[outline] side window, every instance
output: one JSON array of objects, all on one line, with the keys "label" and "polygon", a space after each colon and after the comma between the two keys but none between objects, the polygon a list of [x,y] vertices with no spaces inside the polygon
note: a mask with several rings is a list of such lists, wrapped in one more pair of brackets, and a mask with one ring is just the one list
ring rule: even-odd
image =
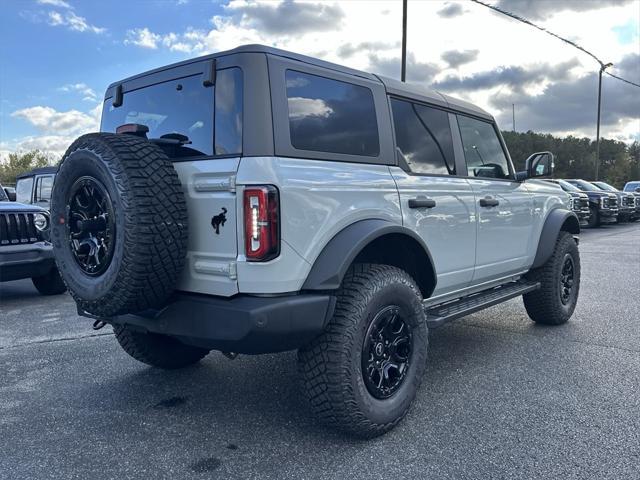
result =
[{"label": "side window", "polygon": [[455,174],[455,165],[452,136],[447,112],[426,106],[414,104],[407,101],[392,99],[391,101],[398,154],[402,156],[411,171],[415,173],[430,174]]},{"label": "side window", "polygon": [[35,202],[50,202],[51,196],[54,176],[42,176],[37,179],[36,187]]},{"label": "side window", "polygon": [[243,80],[241,68],[235,67],[218,71],[216,76],[215,95],[215,155],[241,154],[242,150],[243,104]]},{"label": "side window", "polygon": [[506,179],[511,178],[508,162],[495,130],[492,124],[462,115],[457,115],[466,162],[468,170],[470,176],[476,177]]},{"label": "side window", "polygon": [[28,204],[32,203],[32,191],[34,182],[34,178],[33,176],[18,180],[16,186],[16,201],[20,203],[24,203]]},{"label": "side window", "polygon": [[378,156],[380,148],[379,144],[378,129],[373,94],[369,88],[327,78],[291,70],[286,70],[286,87],[288,103],[288,112],[291,142],[294,148],[304,150],[366,156]]}]

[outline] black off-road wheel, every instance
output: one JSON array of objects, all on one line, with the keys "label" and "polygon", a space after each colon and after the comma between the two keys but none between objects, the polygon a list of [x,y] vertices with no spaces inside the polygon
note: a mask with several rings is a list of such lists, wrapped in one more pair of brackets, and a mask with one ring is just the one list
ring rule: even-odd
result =
[{"label": "black off-road wheel", "polygon": [[335,312],[324,333],[298,352],[298,364],[304,388],[314,413],[326,424],[358,437],[371,438],[389,431],[405,416],[416,394],[426,366],[428,335],[420,290],[408,274],[397,268],[385,265],[359,264],[349,270],[337,295]]},{"label": "black off-road wheel", "polygon": [[40,294],[45,295],[56,295],[64,293],[67,289],[56,267],[53,267],[47,274],[36,277],[32,277],[33,284]]},{"label": "black off-road wheel", "polygon": [[67,150],[58,171],[51,200],[51,237],[59,271],[80,309],[97,316],[106,317],[160,307],[165,303],[173,291],[185,262],[187,246],[187,208],[180,182],[171,162],[161,149],[146,139],[124,134],[96,133],[81,136]]},{"label": "black off-road wheel", "polygon": [[176,369],[183,368],[198,362],[208,354],[209,350],[184,344],[177,340],[165,335],[136,331],[126,326],[114,325],[114,332],[117,340],[125,352],[135,359],[148,365],[163,369]]},{"label": "black off-road wheel", "polygon": [[526,274],[529,280],[540,282],[541,289],[523,295],[524,304],[529,317],[536,323],[548,325],[560,325],[566,323],[572,315],[576,306],[579,294],[581,269],[579,251],[575,241],[570,233],[561,231],[556,243],[554,251],[550,259],[541,267]]}]

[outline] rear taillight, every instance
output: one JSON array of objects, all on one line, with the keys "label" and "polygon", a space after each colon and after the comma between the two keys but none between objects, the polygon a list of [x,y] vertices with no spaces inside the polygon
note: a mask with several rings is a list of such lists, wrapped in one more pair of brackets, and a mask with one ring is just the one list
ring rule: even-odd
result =
[{"label": "rear taillight", "polygon": [[249,186],[244,191],[245,255],[248,261],[266,261],[277,257],[280,249],[279,200],[278,190],[273,186]]}]

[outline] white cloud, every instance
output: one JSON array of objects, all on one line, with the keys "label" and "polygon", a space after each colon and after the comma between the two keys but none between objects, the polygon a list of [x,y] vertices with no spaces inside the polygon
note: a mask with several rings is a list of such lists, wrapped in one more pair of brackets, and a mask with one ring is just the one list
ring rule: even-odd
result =
[{"label": "white cloud", "polygon": [[192,53],[204,51],[206,47],[205,41],[206,32],[188,27],[185,32],[181,34],[177,34],[172,32],[165,34],[154,33],[145,27],[143,28],[137,28],[128,30],[124,41],[124,45],[134,45],[143,48],[152,49],[156,49],[161,46],[173,51],[185,53]]},{"label": "white cloud", "polygon": [[11,117],[24,119],[37,129],[44,133],[59,134],[79,134],[96,129],[98,125],[94,115],[81,112],[77,110],[71,110],[64,112],[60,112],[51,107],[45,106],[34,106],[14,111],[11,115]]},{"label": "white cloud", "polygon": [[314,99],[298,97],[293,97],[288,100],[289,115],[294,118],[301,118],[313,116],[318,117],[327,117],[333,113],[333,109],[329,106],[321,99]]},{"label": "white cloud", "polygon": [[61,14],[55,11],[50,11],[49,14],[49,24],[52,26],[64,25],[64,20]]},{"label": "white cloud", "polygon": [[145,27],[146,28],[139,28],[128,30],[124,42],[125,45],[135,45],[143,48],[154,49],[158,49],[158,44],[161,40],[161,35],[155,34]]},{"label": "white cloud", "polygon": [[68,84],[63,86],[59,88],[60,91],[67,92],[77,92],[81,95],[83,100],[88,101],[94,102],[98,100],[98,96],[96,92],[85,83],[77,83],[75,84]]},{"label": "white cloud", "polygon": [[67,9],[71,9],[73,8],[69,3],[62,0],[37,0],[37,4],[44,5],[56,7]]},{"label": "white cloud", "polygon": [[75,110],[60,112],[48,106],[36,106],[18,110],[12,113],[11,117],[24,119],[42,133],[38,135],[30,135],[6,141],[0,142],[0,161],[4,161],[11,152],[27,151],[36,149],[50,155],[55,159],[59,159],[64,153],[68,147],[78,136],[99,130],[99,127],[103,103],[98,101],[95,107],[85,113]]},{"label": "white cloud", "polygon": [[47,23],[52,26],[66,26],[70,31],[85,32],[89,32],[99,34],[106,32],[105,28],[95,26],[89,23],[85,18],[78,15],[71,11],[69,11],[62,13],[55,11],[49,11],[48,16]]}]

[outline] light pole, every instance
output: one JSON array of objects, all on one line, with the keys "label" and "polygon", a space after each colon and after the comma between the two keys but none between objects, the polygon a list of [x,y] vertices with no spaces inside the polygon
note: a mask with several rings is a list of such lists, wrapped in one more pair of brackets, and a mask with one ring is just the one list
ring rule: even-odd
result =
[{"label": "light pole", "polygon": [[606,64],[601,64],[601,67],[599,71],[598,96],[597,117],[597,130],[596,147],[596,151],[595,180],[598,181],[600,159],[599,161],[600,134],[600,126],[601,104],[602,75],[605,70],[613,65],[611,62]]},{"label": "light pole", "polygon": [[403,0],[403,8],[402,31],[402,47],[401,70],[401,81],[404,82],[406,81],[406,54],[407,32],[407,0]]}]

